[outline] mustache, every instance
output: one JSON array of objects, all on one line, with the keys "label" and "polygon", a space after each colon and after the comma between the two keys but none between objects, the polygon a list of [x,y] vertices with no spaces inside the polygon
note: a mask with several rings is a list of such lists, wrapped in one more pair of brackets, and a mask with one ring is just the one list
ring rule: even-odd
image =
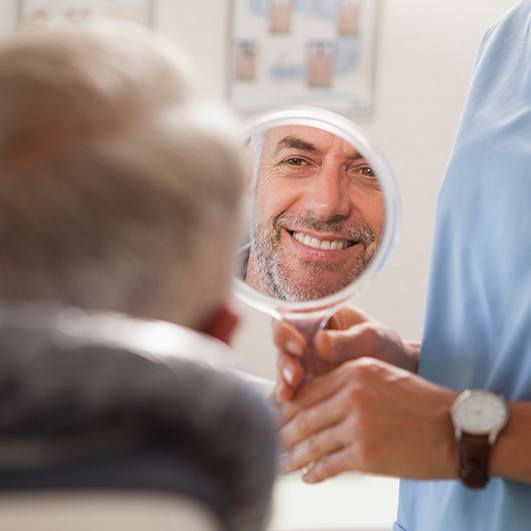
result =
[{"label": "mustache", "polygon": [[372,244],[376,238],[374,231],[367,223],[362,221],[354,226],[340,217],[334,218],[327,220],[318,219],[310,213],[300,216],[294,216],[286,214],[280,214],[272,220],[272,224],[274,231],[275,239],[279,240],[282,228],[292,231],[302,229],[318,232],[329,232],[334,233],[344,239],[362,243],[366,247]]}]

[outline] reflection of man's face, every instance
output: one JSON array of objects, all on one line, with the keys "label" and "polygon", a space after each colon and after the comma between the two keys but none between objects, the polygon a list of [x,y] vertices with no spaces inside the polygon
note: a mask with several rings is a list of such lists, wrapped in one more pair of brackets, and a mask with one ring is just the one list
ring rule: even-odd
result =
[{"label": "reflection of man's face", "polygon": [[362,272],[372,257],[380,240],[384,223],[384,204],[379,182],[365,159],[347,142],[333,134],[314,128],[303,126],[282,126],[267,131],[262,139],[256,191],[253,234],[246,282],[271,295],[287,300],[308,300],[327,296],[346,286]]}]

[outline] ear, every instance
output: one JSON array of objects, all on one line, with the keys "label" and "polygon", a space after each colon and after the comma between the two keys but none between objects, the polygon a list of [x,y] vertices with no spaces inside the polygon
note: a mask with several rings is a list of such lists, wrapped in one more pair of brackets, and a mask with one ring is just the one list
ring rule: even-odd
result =
[{"label": "ear", "polygon": [[218,339],[229,345],[232,339],[233,334],[239,322],[239,318],[237,314],[232,311],[226,304],[224,304],[213,312],[199,329],[199,331]]}]

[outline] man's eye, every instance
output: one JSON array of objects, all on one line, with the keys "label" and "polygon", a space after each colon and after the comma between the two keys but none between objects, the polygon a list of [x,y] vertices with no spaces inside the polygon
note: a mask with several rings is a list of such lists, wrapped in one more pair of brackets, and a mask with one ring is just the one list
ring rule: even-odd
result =
[{"label": "man's eye", "polygon": [[352,166],[349,170],[349,174],[352,179],[356,182],[366,187],[376,190],[380,190],[380,184],[378,178],[375,173],[372,167],[367,165],[361,165],[357,166]]},{"label": "man's eye", "polygon": [[358,176],[358,177],[362,176],[372,180],[376,179],[376,175],[372,167],[371,167],[367,165],[363,166],[353,166],[349,168],[349,174],[353,176]]},{"label": "man's eye", "polygon": [[367,177],[373,178],[377,177],[372,167],[366,164],[364,165],[358,164],[360,165],[353,165],[349,166],[348,170],[347,170],[349,174],[354,175],[361,175]]},{"label": "man's eye", "polygon": [[303,166],[308,164],[309,163],[305,160],[301,158],[297,157],[291,157],[289,158],[284,160],[283,162],[291,166]]},{"label": "man's eye", "polygon": [[359,168],[357,171],[362,174],[369,177],[376,177],[374,170],[370,167],[368,166],[364,166],[366,167]]}]

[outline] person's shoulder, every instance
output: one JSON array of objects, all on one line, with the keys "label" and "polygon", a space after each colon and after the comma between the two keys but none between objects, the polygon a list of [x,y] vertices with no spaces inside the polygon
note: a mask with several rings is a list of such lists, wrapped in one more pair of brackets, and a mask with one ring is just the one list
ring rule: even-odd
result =
[{"label": "person's shoulder", "polygon": [[506,54],[511,49],[516,47],[522,49],[521,39],[525,39],[531,24],[531,0],[521,0],[495,21],[486,31],[481,42],[476,61],[476,67],[480,63],[485,56],[492,56],[489,52],[494,49],[498,52],[494,55],[498,57]]},{"label": "person's shoulder", "polygon": [[522,0],[507,11],[495,22],[487,29],[485,36],[487,39],[498,33],[512,32],[520,28],[529,26],[531,19],[531,0]]}]

